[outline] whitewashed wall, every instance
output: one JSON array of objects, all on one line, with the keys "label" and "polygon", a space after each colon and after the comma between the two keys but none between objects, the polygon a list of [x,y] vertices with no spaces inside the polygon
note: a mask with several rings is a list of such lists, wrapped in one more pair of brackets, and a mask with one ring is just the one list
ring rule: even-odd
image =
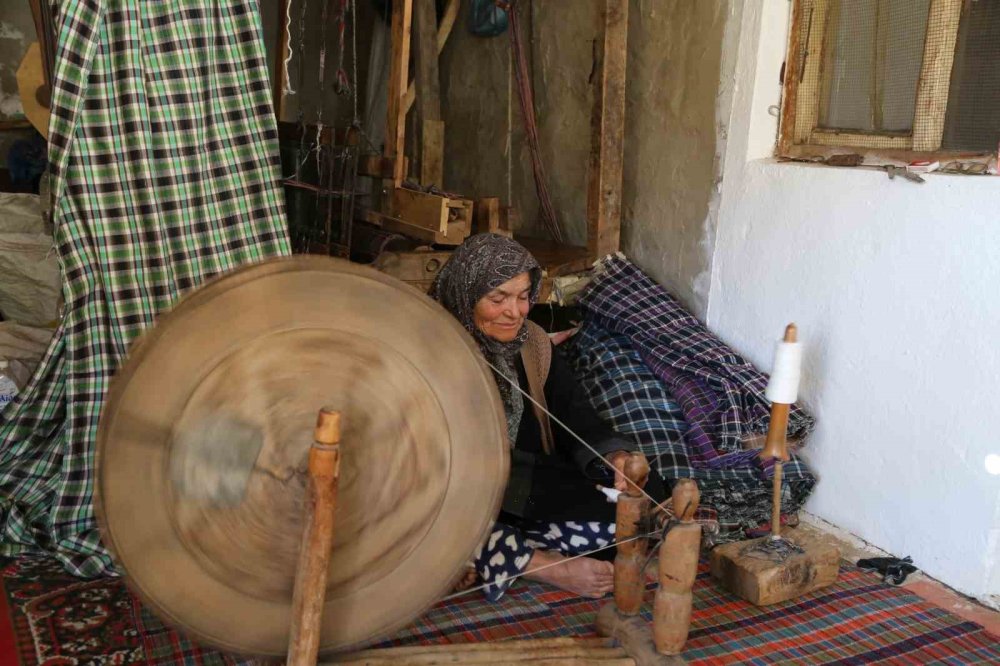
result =
[{"label": "whitewashed wall", "polygon": [[757,363],[769,368],[773,343],[788,320],[797,322],[806,345],[802,399],[820,422],[806,456],[822,479],[806,509],[896,555],[911,555],[921,569],[961,591],[991,602],[1000,591],[1000,478],[985,471],[984,457],[1000,451],[1000,178],[930,175],[922,186],[877,171],[775,163],[771,158],[777,122],[767,109],[779,102],[778,71],[783,60],[790,2],[783,0],[747,0],[735,4],[731,17],[728,61],[734,65],[723,73],[722,90],[731,93],[732,109],[719,115],[728,125],[708,311],[708,326]]}]

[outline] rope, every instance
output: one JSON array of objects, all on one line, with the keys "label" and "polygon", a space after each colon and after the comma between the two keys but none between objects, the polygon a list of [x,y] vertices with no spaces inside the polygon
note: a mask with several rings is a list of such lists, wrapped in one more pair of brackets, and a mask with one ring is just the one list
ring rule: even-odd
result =
[{"label": "rope", "polygon": [[512,0],[507,7],[510,19],[511,45],[515,60],[514,69],[517,79],[519,98],[532,164],[534,181],[541,208],[541,216],[543,224],[555,241],[562,242],[563,238],[557,219],[554,206],[547,185],[547,180],[540,154],[538,130],[535,116],[532,86],[529,76],[528,65],[524,50],[516,9],[517,3]]},{"label": "rope", "polygon": [[288,51],[283,63],[284,71],[284,84],[283,95],[288,96],[298,94],[291,86],[289,66],[293,57],[293,50],[291,46],[291,19],[292,2],[289,0],[286,5],[286,13],[284,30],[285,32],[285,41]]},{"label": "rope", "polygon": [[[573,560],[585,557],[601,551],[616,547],[619,545],[643,538],[647,538],[658,533],[654,532],[653,533],[643,534],[635,536],[620,542],[616,541],[605,546],[539,567],[524,571],[509,578],[506,580],[513,581],[524,576],[535,573],[556,566],[565,564]],[[440,601],[448,601],[475,592],[484,590],[492,585],[496,585],[496,583],[484,583],[484,584],[446,596]]]}]

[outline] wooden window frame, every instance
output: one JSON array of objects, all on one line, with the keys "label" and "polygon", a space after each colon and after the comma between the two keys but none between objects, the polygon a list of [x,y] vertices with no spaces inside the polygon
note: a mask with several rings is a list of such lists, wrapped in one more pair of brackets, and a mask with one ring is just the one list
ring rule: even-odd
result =
[{"label": "wooden window frame", "polygon": [[[925,40],[921,70],[919,75],[912,133],[875,132],[871,133],[818,127],[822,90],[825,38],[833,0],[808,0],[794,0],[783,78],[783,92],[777,153],[779,157],[815,160],[846,153],[860,154],[868,160],[897,162],[934,161],[988,162],[997,156],[995,152],[955,151],[941,150],[952,69],[964,0],[930,0],[926,34],[936,37]],[[801,48],[804,31],[807,42],[805,50]],[[806,31],[802,30],[803,21],[808,21]]]}]

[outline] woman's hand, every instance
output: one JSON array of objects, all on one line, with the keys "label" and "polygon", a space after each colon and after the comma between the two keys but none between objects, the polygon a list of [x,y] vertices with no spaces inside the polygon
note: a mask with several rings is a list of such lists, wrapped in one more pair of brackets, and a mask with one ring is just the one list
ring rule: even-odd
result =
[{"label": "woman's hand", "polygon": [[620,450],[612,453],[607,456],[615,471],[614,486],[616,490],[624,491],[628,490],[629,485],[624,473],[624,467],[631,454],[626,451]]}]

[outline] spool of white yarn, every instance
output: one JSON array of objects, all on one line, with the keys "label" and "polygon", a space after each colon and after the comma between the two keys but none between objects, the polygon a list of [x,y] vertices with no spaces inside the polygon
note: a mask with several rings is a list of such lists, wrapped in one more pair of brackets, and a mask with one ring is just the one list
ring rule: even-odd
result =
[{"label": "spool of white yarn", "polygon": [[774,363],[772,373],[764,395],[773,403],[786,404],[794,404],[797,399],[801,368],[801,343],[779,341],[776,346]]}]

